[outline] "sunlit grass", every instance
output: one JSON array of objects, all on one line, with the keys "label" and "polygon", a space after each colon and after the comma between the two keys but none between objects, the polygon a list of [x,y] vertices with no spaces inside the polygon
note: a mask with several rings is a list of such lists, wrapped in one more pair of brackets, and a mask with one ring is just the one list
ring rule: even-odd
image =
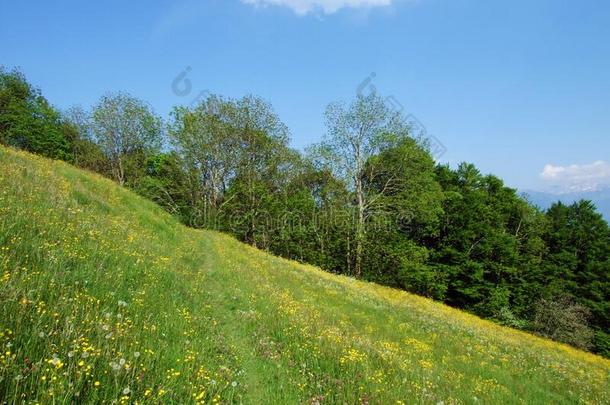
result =
[{"label": "sunlit grass", "polygon": [[137,403],[406,403],[454,404],[463,403],[610,403],[610,362],[594,355],[503,327],[425,299],[392,289],[337,276],[260,252],[219,233],[187,229],[153,204],[100,177],[62,164],[0,147],[0,402],[31,403]]}]

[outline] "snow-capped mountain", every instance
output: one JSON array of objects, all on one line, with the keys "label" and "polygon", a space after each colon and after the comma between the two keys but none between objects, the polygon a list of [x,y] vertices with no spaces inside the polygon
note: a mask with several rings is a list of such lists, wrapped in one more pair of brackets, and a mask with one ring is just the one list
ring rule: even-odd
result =
[{"label": "snow-capped mountain", "polygon": [[568,191],[564,190],[560,192],[547,192],[527,190],[527,191],[520,193],[524,196],[532,203],[543,209],[547,209],[555,202],[560,201],[566,204],[569,204],[582,199],[589,200],[595,204],[598,210],[604,217],[606,221],[610,221],[610,187],[604,188],[596,188],[589,190]]}]

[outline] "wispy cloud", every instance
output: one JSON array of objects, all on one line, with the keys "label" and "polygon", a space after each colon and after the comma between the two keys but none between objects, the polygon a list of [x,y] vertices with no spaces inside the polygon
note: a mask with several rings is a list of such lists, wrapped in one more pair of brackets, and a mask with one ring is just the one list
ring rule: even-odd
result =
[{"label": "wispy cloud", "polygon": [[391,5],[397,0],[241,0],[242,3],[257,6],[281,6],[289,8],[296,14],[301,16],[312,13],[316,13],[331,14],[345,8],[360,9],[364,9],[376,7],[386,7]]},{"label": "wispy cloud", "polygon": [[196,0],[187,0],[180,2],[173,2],[163,14],[156,24],[153,31],[153,35],[157,36],[161,36],[168,33],[177,28],[186,25],[194,23],[205,14],[205,8],[206,4]]},{"label": "wispy cloud", "polygon": [[543,180],[553,187],[559,188],[563,191],[587,191],[596,190],[610,185],[610,164],[603,161],[597,161],[589,164],[576,164],[565,166],[557,166],[550,164],[545,165],[543,170],[540,175]]}]

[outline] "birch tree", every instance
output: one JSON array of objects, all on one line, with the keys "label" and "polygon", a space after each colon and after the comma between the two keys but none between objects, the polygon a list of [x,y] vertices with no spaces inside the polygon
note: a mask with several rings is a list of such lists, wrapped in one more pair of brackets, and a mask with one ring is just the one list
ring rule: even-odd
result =
[{"label": "birch tree", "polygon": [[231,122],[231,117],[235,108],[232,102],[219,96],[211,95],[193,108],[183,107],[176,107],[172,113],[172,122],[169,131],[171,141],[185,161],[194,178],[192,194],[195,201],[202,201],[206,212],[217,208],[230,180],[235,174],[238,150],[240,146],[239,140]]},{"label": "birch tree", "polygon": [[321,162],[328,167],[339,177],[343,179],[354,194],[355,218],[355,245],[353,273],[357,277],[362,276],[362,261],[367,219],[372,202],[371,197],[365,188],[365,183],[372,183],[372,179],[377,175],[379,168],[372,164],[367,164],[372,157],[403,139],[409,135],[408,126],[401,114],[393,110],[377,93],[373,92],[367,95],[360,95],[349,105],[342,103],[333,103],[328,106],[325,114],[327,131],[324,139],[321,144],[316,147]]},{"label": "birch tree", "polygon": [[139,153],[146,153],[160,148],[162,140],[162,126],[161,119],[153,113],[152,109],[144,102],[134,97],[124,93],[117,93],[103,96],[93,110],[92,117],[92,129],[95,140],[109,160],[113,179],[121,185],[125,184],[129,178],[131,165],[129,160]]}]

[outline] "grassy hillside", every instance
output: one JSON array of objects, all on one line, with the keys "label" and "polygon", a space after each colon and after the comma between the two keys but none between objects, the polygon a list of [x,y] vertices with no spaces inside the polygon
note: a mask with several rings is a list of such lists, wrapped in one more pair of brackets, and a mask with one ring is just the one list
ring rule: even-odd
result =
[{"label": "grassy hillside", "polygon": [[436,303],[403,292],[334,275],[265,254],[219,233],[187,229],[154,205],[100,177],[62,164],[0,147],[0,402],[57,403],[92,402],[187,403],[409,403],[451,404],[464,403],[610,403],[610,362],[594,355],[502,327]]}]

